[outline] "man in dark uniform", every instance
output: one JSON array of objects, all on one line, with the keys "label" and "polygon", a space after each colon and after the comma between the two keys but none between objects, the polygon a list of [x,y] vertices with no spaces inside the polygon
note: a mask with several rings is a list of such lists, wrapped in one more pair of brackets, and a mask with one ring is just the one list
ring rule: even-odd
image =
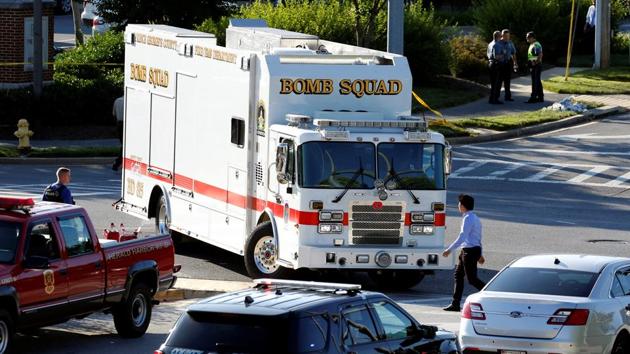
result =
[{"label": "man in dark uniform", "polygon": [[516,49],[513,43],[510,38],[510,33],[509,29],[503,29],[501,34],[502,36],[501,40],[504,44],[506,51],[502,68],[502,81],[504,89],[504,101],[513,101],[510,88],[511,80],[512,70],[517,71],[518,67],[516,56]]},{"label": "man in dark uniform", "polygon": [[489,61],[489,66],[491,90],[489,101],[490,104],[500,104],[504,102],[499,100],[501,85],[501,69],[504,61],[505,47],[504,43],[501,40],[501,32],[496,30],[493,34],[493,41],[489,43],[487,50],[487,57]]},{"label": "man in dark uniform", "polygon": [[67,186],[71,180],[71,170],[65,167],[60,167],[57,171],[57,182],[48,186],[44,191],[42,199],[44,201],[49,201],[70,204],[75,204],[74,200],[70,191]]},{"label": "man in dark uniform", "polygon": [[542,65],[543,51],[542,46],[536,39],[534,32],[527,32],[526,39],[530,45],[528,51],[528,66],[531,72],[532,88],[531,95],[529,99],[526,103],[544,102],[544,94],[541,79]]}]

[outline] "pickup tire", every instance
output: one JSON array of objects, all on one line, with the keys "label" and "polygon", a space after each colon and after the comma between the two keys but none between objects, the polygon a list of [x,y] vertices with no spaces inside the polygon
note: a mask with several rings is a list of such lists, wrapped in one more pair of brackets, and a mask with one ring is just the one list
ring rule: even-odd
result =
[{"label": "pickup tire", "polygon": [[245,245],[244,263],[249,276],[254,279],[259,278],[282,278],[287,276],[290,272],[290,270],[277,264],[278,254],[277,249],[275,245],[272,224],[268,221],[260,224],[252,231]]},{"label": "pickup tire", "polygon": [[146,331],[150,323],[152,312],[152,293],[149,287],[143,283],[138,283],[133,285],[125,302],[121,303],[113,309],[114,324],[117,331],[120,336],[126,338],[136,338],[142,336]]},{"label": "pickup tire", "polygon": [[371,279],[375,282],[378,287],[382,289],[401,290],[405,290],[413,287],[420,283],[424,279],[425,273],[419,270],[380,270],[376,271],[372,271],[368,273]]},{"label": "pickup tire", "polygon": [[15,329],[12,317],[6,310],[0,310],[0,354],[11,353],[11,349],[13,342],[14,335]]}]

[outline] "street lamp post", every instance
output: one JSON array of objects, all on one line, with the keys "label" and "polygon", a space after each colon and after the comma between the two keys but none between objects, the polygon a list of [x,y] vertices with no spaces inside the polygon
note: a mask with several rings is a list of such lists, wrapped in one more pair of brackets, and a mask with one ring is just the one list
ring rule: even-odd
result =
[{"label": "street lamp post", "polygon": [[33,79],[33,93],[36,99],[41,98],[43,81],[43,75],[42,44],[42,0],[33,0],[33,51],[32,61]]},{"label": "street lamp post", "polygon": [[610,67],[610,53],[611,31],[611,13],[610,0],[596,0],[596,15],[595,38],[595,60],[593,68],[596,69],[602,69]]},{"label": "street lamp post", "polygon": [[387,50],[388,52],[402,55],[404,50],[404,5],[403,0],[388,0],[388,20],[387,43]]}]

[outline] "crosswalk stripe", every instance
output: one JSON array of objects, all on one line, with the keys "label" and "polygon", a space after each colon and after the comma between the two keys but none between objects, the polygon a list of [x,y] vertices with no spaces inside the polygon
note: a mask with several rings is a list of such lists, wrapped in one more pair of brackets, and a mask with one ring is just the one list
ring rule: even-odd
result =
[{"label": "crosswalk stripe", "polygon": [[604,185],[608,187],[619,187],[624,183],[630,180],[630,172],[627,173],[618,177],[617,178],[606,183]]},{"label": "crosswalk stripe", "polygon": [[562,169],[564,167],[560,166],[555,166],[553,167],[549,167],[542,171],[537,173],[534,175],[524,179],[526,181],[530,182],[539,181],[548,176]]},{"label": "crosswalk stripe", "polygon": [[584,181],[592,177],[609,169],[607,166],[597,166],[575,177],[574,177],[567,182],[572,183],[579,183]]},{"label": "crosswalk stripe", "polygon": [[452,173],[451,177],[455,176],[456,177],[464,173],[470,172],[471,171],[485,164],[487,162],[483,161],[475,161],[464,167],[460,168]]},{"label": "crosswalk stripe", "polygon": [[592,155],[615,156],[630,156],[630,152],[608,151],[590,151],[558,149],[548,149],[526,148],[501,148],[495,147],[473,146],[466,146],[466,150],[477,150],[495,152],[532,152],[537,153],[560,154],[583,155]]},{"label": "crosswalk stripe", "polygon": [[497,176],[502,176],[514,171],[519,168],[525,165],[526,164],[518,163],[514,163],[505,168],[501,170],[495,171],[489,174],[492,176],[499,177]]}]

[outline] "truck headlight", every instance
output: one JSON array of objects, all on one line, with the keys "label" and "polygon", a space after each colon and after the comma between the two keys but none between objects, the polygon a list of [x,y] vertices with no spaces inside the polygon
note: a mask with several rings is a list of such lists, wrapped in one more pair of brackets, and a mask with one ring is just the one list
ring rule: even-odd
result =
[{"label": "truck headlight", "polygon": [[411,225],[410,226],[410,234],[415,235],[430,235],[434,233],[434,227],[430,225],[419,225],[413,224]]},{"label": "truck headlight", "polygon": [[430,212],[411,212],[411,221],[415,223],[417,222],[418,223],[422,222],[427,223],[433,223],[435,218],[434,213]]},{"label": "truck headlight", "polygon": [[319,212],[319,220],[322,221],[343,221],[344,216],[344,212],[339,210],[323,210]]},{"label": "truck headlight", "polygon": [[328,234],[341,233],[342,231],[342,224],[319,224],[318,228],[318,232],[321,234]]}]

